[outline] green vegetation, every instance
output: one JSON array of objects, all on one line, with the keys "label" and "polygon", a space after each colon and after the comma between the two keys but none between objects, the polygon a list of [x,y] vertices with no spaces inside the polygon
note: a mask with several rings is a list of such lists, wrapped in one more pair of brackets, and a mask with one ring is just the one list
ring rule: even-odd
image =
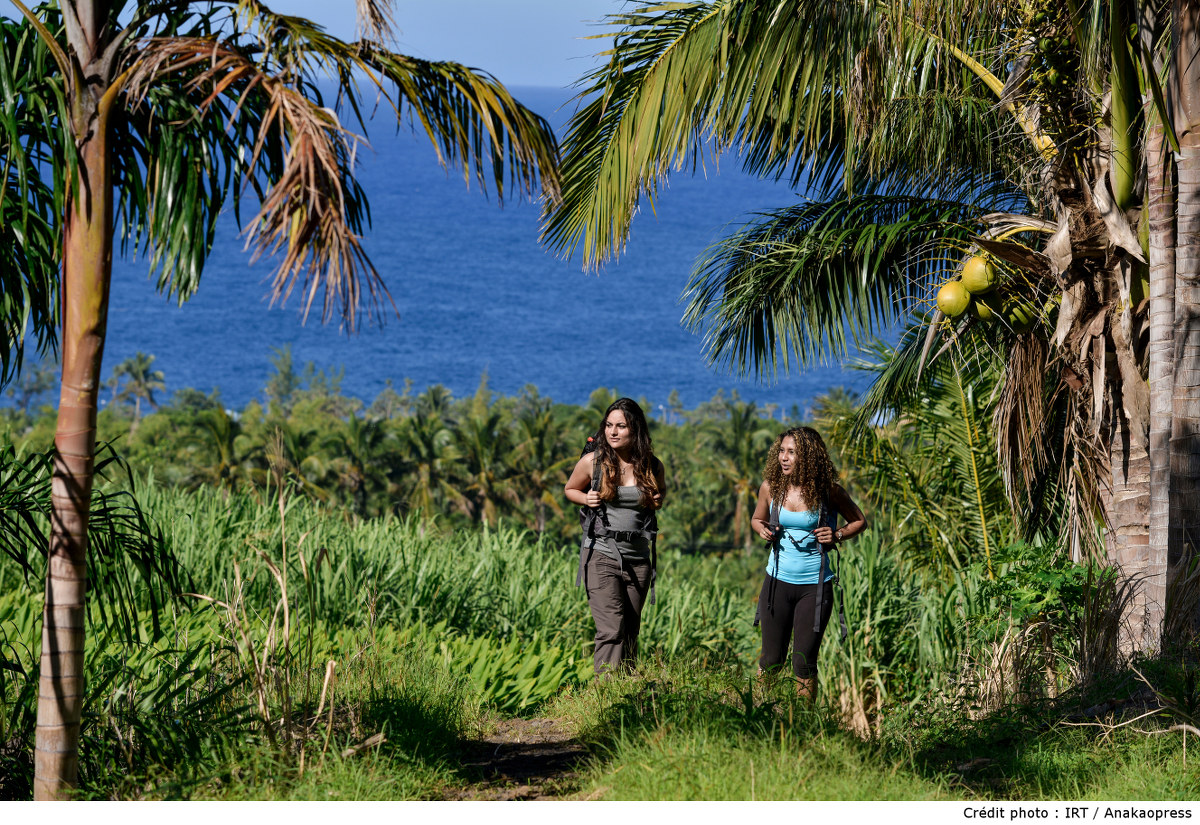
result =
[{"label": "green vegetation", "polygon": [[[155,479],[170,486],[260,493],[273,479],[273,466],[299,482],[306,497],[363,517],[433,513],[452,526],[510,523],[544,534],[556,544],[567,543],[577,530],[577,517],[562,497],[562,483],[615,394],[606,388],[597,390],[586,407],[555,403],[530,386],[514,397],[498,396],[488,389],[486,375],[474,395],[458,399],[439,384],[417,394],[409,384],[398,391],[389,386],[370,404],[340,394],[341,374],[294,364],[288,348],[273,358],[275,369],[263,392],[264,402],[254,401],[237,411],[227,409],[220,397],[185,388],[147,415],[129,377],[132,360],[115,368],[109,383],[114,393],[98,419],[99,439],[113,443],[133,468],[153,468]],[[781,412],[722,394],[690,411],[672,397],[652,425],[656,450],[672,472],[671,506],[664,512],[662,529],[672,544],[692,553],[727,547],[729,540],[748,550],[753,539],[747,524],[768,442],[785,424]],[[0,409],[0,434],[25,451],[44,451],[53,444],[54,410],[36,405],[45,398],[43,370],[34,367],[9,392],[18,405]]]},{"label": "green vegetation", "polygon": [[[639,674],[598,684],[591,677],[591,623],[583,593],[575,588],[574,514],[559,505],[561,482],[609,394],[599,390],[586,410],[549,402],[530,388],[515,398],[493,397],[484,384],[472,399],[454,400],[441,389],[387,394],[365,409],[338,393],[336,379],[309,369],[297,377],[282,352],[268,403],[234,414],[185,392],[139,422],[117,403],[101,419],[149,476],[106,458],[91,530],[93,555],[80,794],[91,798],[434,799],[461,796],[482,775],[463,754],[504,717],[555,716],[589,747],[588,761],[558,792],[578,799],[720,799],[1193,798],[1199,786],[1174,723],[1195,724],[1200,700],[1192,654],[1128,668],[1117,652],[1115,627],[1126,593],[1111,574],[1073,564],[1041,537],[1019,534],[1003,496],[990,442],[969,424],[987,413],[988,388],[938,371],[936,396],[922,395],[894,421],[854,434],[855,397],[839,391],[817,400],[811,416],[829,436],[847,482],[866,505],[874,527],[843,550],[840,567],[848,634],[829,633],[821,656],[821,696],[815,707],[796,702],[788,679],[764,686],[754,676],[759,638],[751,623],[764,557],[744,550],[743,518],[753,499],[732,496],[738,474],[755,480],[766,440],[782,425],[751,404],[721,396],[691,412],[675,405],[653,429],[672,481],[659,562],[659,603],[645,612]],[[36,448],[43,423],[16,406],[4,411],[7,432],[22,439],[0,461],[0,535],[24,537],[0,545],[0,697],[0,797],[29,797],[48,475]],[[218,419],[238,428],[234,460],[219,474],[203,465],[221,454],[196,434]],[[486,466],[468,452],[486,436],[497,443]],[[1120,717],[1157,709],[1135,727],[1111,728]],[[413,448],[434,423],[431,455]]]},{"label": "green vegetation", "polygon": [[[62,387],[79,391],[55,416],[34,402],[55,383],[44,365],[27,369],[0,424],[0,796],[154,798],[443,798],[470,793],[469,742],[504,716],[556,715],[590,745],[591,762],[559,791],[588,798],[1043,798],[1196,797],[1197,769],[1187,764],[1186,735],[1200,732],[1200,686],[1194,622],[1200,587],[1191,540],[1196,440],[1174,437],[1197,416],[1195,349],[1152,346],[1189,337],[1194,304],[1197,168],[1195,4],[954,4],[931,17],[923,4],[770,3],[653,3],[608,18],[614,40],[568,128],[561,193],[554,135],[485,75],[388,53],[386,4],[363,3],[365,42],[350,44],[254,3],[140,8],[137,26],[115,25],[123,4],[44,4],[3,22],[6,162],[5,234],[0,379],[17,377],[27,342],[63,354]],[[612,393],[599,389],[585,408],[556,404],[529,388],[515,398],[453,398],[443,387],[385,392],[368,407],[339,393],[340,375],[295,368],[282,350],[264,400],[237,412],[190,390],[159,406],[166,378],[142,352],[100,380],[113,237],[145,251],[162,290],[183,299],[194,292],[224,199],[261,196],[249,242],[258,251],[284,249],[272,286],[286,294],[305,269],[306,311],[324,287],[322,314],[354,326],[385,294],[358,243],[367,220],[348,139],[312,85],[322,68],[334,73],[360,127],[351,75],[364,68],[468,177],[545,196],[544,241],[596,265],[620,250],[641,197],[652,199],[667,170],[736,146],[750,171],[810,186],[811,201],[758,216],[702,256],[686,293],[685,323],[705,331],[708,357],[761,376],[841,354],[889,322],[908,324],[897,347],[875,346],[868,398],[831,394],[812,413],[874,525],[839,562],[848,628],[824,647],[820,702],[799,705],[788,680],[756,681],[750,607],[763,562],[746,522],[766,442],[789,417],[722,395],[692,412],[669,400],[653,433],[672,480],[662,526],[661,603],[647,613],[639,673],[598,684],[589,679],[587,610],[571,582],[575,525],[558,487]],[[909,314],[954,270],[931,315]],[[110,407],[97,418],[101,386],[112,388]],[[987,254],[995,273],[962,266]],[[1078,561],[1106,556],[1121,572]]]}]

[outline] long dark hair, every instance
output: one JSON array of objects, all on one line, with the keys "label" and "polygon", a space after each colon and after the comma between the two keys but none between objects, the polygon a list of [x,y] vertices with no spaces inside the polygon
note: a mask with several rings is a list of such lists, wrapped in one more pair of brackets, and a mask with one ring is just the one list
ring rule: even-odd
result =
[{"label": "long dark hair", "polygon": [[[798,487],[806,505],[811,508],[819,507],[821,501],[828,497],[831,486],[838,480],[838,473],[831,460],[823,440],[817,431],[810,427],[797,427],[786,430],[778,435],[769,450],[764,468],[764,480],[768,483],[772,501],[781,506],[790,487]],[[790,474],[784,475],[779,462],[779,454],[783,440],[790,436],[796,444],[796,460]]]},{"label": "long dark hair", "polygon": [[640,406],[633,400],[622,396],[607,408],[595,438],[596,447],[594,460],[602,461],[603,470],[601,482],[600,497],[606,500],[615,499],[620,481],[619,476],[619,458],[605,436],[605,425],[610,414],[615,410],[623,413],[631,435],[631,461],[638,487],[641,492],[641,506],[652,506],[652,497],[658,490],[654,469],[656,460],[653,454],[652,443],[646,418]]}]

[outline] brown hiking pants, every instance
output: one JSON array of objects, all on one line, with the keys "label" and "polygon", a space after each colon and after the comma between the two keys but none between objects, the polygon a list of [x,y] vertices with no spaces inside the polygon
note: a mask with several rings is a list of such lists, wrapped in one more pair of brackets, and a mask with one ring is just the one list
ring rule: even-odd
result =
[{"label": "brown hiking pants", "polygon": [[596,627],[594,657],[594,668],[597,675],[632,665],[637,655],[637,643],[641,619],[640,615],[650,585],[651,573],[650,558],[626,557],[623,563],[599,551],[593,551],[587,561],[586,586],[589,605]]}]

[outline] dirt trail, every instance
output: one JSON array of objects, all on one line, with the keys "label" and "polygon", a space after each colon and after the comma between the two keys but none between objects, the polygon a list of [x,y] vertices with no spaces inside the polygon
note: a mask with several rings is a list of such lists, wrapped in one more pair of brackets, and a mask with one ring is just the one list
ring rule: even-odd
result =
[{"label": "dirt trail", "polygon": [[579,767],[587,755],[587,748],[575,739],[560,720],[551,718],[517,719],[500,721],[493,733],[479,741],[465,743],[463,767],[476,770],[481,774],[481,780],[448,793],[447,798],[458,800],[533,800],[562,799],[574,791]]}]

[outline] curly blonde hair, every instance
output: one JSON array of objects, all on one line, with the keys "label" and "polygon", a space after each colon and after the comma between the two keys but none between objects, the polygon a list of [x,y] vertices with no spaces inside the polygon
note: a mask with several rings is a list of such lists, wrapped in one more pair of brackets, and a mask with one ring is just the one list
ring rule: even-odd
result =
[{"label": "curly blonde hair", "polygon": [[[781,507],[788,491],[792,487],[798,488],[807,506],[816,507],[828,497],[831,486],[838,480],[838,473],[831,460],[821,436],[812,427],[795,427],[778,434],[769,450],[764,468],[764,480],[768,483],[772,501]],[[779,454],[783,440],[788,437],[792,437],[796,446],[797,459],[790,474],[785,475],[779,462]]]}]

